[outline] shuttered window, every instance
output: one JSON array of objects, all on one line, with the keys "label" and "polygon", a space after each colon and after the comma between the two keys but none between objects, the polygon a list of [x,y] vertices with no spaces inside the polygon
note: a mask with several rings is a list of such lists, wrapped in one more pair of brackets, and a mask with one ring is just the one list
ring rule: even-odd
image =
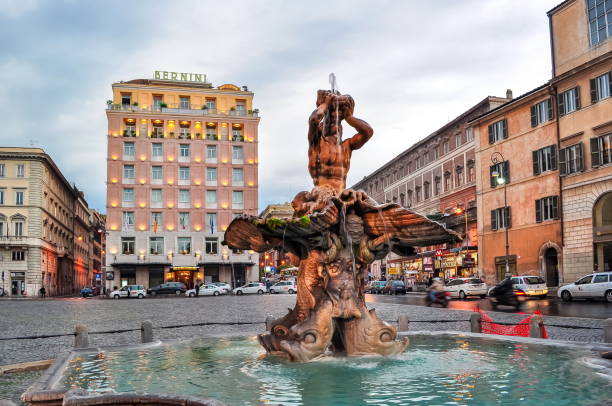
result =
[{"label": "shuttered window", "polygon": [[566,148],[560,150],[559,157],[559,163],[560,175],[563,176],[579,172],[584,170],[583,159],[583,148],[582,143],[579,143]]},{"label": "shuttered window", "polygon": [[502,229],[511,227],[511,208],[508,206],[492,210],[491,211],[491,228],[494,232],[494,230]]},{"label": "shuttered window", "polygon": [[562,116],[573,112],[581,108],[580,91],[580,87],[576,87],[565,91],[558,95],[558,112],[560,116]]},{"label": "shuttered window", "polygon": [[507,126],[507,120],[503,119],[488,126],[489,145],[507,138],[508,137]]},{"label": "shuttered window", "polygon": [[[505,161],[490,166],[490,182],[491,188],[495,188],[501,184],[506,184],[510,183],[510,178],[509,161]],[[501,183],[497,182],[499,178],[503,178],[504,181]]]},{"label": "shuttered window", "polygon": [[532,152],[533,164],[533,169],[534,175],[538,175],[543,172],[557,169],[557,149],[556,145],[552,145]]},{"label": "shuttered window", "polygon": [[590,79],[591,102],[594,103],[607,98],[612,94],[612,72],[608,72],[591,80]]},{"label": "shuttered window", "polygon": [[548,99],[541,102],[531,106],[531,126],[535,127],[541,124],[549,121],[553,119],[553,113],[551,99]]},{"label": "shuttered window", "polygon": [[558,205],[559,201],[558,196],[549,196],[535,201],[536,222],[540,222],[549,220],[558,219],[559,215]]},{"label": "shuttered window", "polygon": [[611,163],[612,163],[612,134],[607,134],[590,140],[591,148],[591,165],[593,168]]}]

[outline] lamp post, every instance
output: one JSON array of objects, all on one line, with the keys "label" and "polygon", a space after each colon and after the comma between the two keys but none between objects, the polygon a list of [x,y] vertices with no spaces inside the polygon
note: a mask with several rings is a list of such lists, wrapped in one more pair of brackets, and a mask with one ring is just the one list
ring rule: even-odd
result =
[{"label": "lamp post", "polygon": [[[492,176],[496,178],[496,184],[504,186],[504,217],[507,218],[507,187],[506,189],[507,182],[503,175],[500,171],[496,170],[492,172]],[[504,224],[505,232],[505,277],[508,277],[510,275],[509,266],[509,245],[508,228],[508,224]],[[500,152],[494,152],[491,156],[491,161],[494,165],[499,166],[499,164],[503,164],[505,160],[503,156]]]}]

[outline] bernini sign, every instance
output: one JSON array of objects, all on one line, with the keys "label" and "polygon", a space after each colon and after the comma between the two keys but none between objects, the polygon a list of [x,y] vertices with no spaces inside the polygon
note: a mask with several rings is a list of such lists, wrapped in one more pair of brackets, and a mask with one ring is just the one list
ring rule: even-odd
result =
[{"label": "bernini sign", "polygon": [[154,71],[154,79],[163,80],[185,81],[190,82],[197,82],[206,83],[206,74],[187,73],[183,73],[163,71]]}]

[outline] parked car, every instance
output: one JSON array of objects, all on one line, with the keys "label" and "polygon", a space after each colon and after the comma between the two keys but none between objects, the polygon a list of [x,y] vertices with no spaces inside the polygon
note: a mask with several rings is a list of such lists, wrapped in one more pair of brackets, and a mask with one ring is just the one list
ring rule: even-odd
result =
[{"label": "parked car", "polygon": [[86,287],[80,290],[80,294],[84,297],[88,297],[97,295],[98,293],[98,289],[95,287]]},{"label": "parked car", "polygon": [[[546,298],[548,293],[548,288],[545,282],[542,278],[538,276],[527,275],[525,276],[512,276],[511,278],[513,286],[513,289],[526,298],[533,297]],[[491,292],[494,287],[490,287],[487,295],[491,296]]]},{"label": "parked car", "polygon": [[366,291],[367,293],[376,294],[382,293],[382,291],[385,285],[386,285],[386,281],[373,281],[367,286],[366,287]]},{"label": "parked car", "polygon": [[292,294],[297,292],[297,287],[295,281],[282,281],[275,284],[270,287],[269,291],[271,294],[276,293],[287,293]]},{"label": "parked car", "polygon": [[187,291],[185,284],[178,282],[167,282],[154,287],[147,290],[147,293],[153,296],[160,294],[175,294],[178,296],[183,293]]},{"label": "parked car", "polygon": [[401,294],[406,294],[406,288],[403,281],[397,280],[389,280],[391,281],[387,281],[387,282],[382,290],[383,295],[384,294],[394,295]]},{"label": "parked car", "polygon": [[[222,295],[227,293],[223,287],[212,284],[207,285],[200,285],[198,296],[205,296],[210,295],[217,296]],[[186,291],[186,295],[190,297],[195,297],[196,293],[195,289],[191,289]]]},{"label": "parked car", "polygon": [[126,285],[120,289],[112,291],[109,296],[114,299],[127,298],[136,298],[140,299],[144,298],[147,294],[147,290],[145,289],[143,285]]},{"label": "parked car", "polygon": [[571,284],[560,287],[557,293],[560,298],[564,301],[570,301],[574,299],[597,299],[602,298],[609,303],[612,303],[612,272],[602,272],[600,273],[594,273],[583,277]]},{"label": "parked car", "polygon": [[469,296],[480,296],[481,298],[485,298],[487,294],[487,285],[479,278],[457,278],[459,279],[454,279],[448,282],[445,287],[445,291],[448,292],[450,297],[457,297],[461,299],[464,299]]},{"label": "parked car", "polygon": [[222,282],[213,282],[212,285],[215,285],[221,287],[224,291],[224,293],[229,294],[232,290],[232,288],[230,284]]},{"label": "parked car", "polygon": [[232,292],[237,295],[250,294],[264,294],[267,290],[265,284],[257,282],[253,282],[247,284],[240,287],[235,288]]}]

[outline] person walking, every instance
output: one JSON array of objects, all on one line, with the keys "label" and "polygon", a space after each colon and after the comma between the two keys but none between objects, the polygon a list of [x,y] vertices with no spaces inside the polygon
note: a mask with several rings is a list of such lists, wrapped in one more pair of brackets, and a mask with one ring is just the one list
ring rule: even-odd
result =
[{"label": "person walking", "polygon": [[195,287],[195,297],[198,297],[199,295],[199,290],[200,286],[199,282],[196,282]]},{"label": "person walking", "polygon": [[45,298],[46,294],[46,290],[44,286],[41,286],[40,290],[39,291],[41,298]]}]

